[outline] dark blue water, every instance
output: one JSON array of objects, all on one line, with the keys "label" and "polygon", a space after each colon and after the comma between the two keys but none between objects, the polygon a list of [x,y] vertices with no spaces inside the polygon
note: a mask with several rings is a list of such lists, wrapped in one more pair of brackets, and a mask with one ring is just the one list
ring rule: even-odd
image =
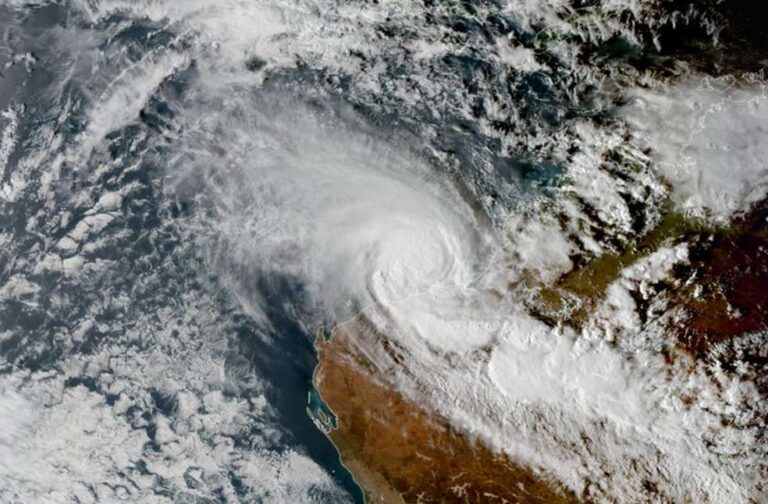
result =
[{"label": "dark blue water", "polygon": [[[13,247],[0,252],[1,284],[15,274],[14,263],[17,257],[30,257],[69,234],[89,209],[77,200],[83,193],[95,200],[102,194],[133,184],[135,188],[119,209],[121,216],[106,229],[114,239],[86,258],[111,262],[110,270],[75,281],[59,272],[44,272],[34,277],[46,294],[37,306],[13,299],[0,304],[0,328],[14,335],[0,341],[0,352],[16,369],[55,370],[72,354],[88,355],[138,327],[135,321],[151,319],[153,314],[179,304],[190,293],[209,304],[217,329],[229,336],[228,367],[246,367],[268,384],[264,392],[282,437],[268,448],[277,452],[296,449],[320,464],[356,503],[364,500],[360,489],[339,460],[337,450],[307,414],[308,396],[320,409],[310,383],[317,360],[312,344],[315,327],[302,322],[317,320],[313,313],[301,313],[306,297],[300,281],[264,273],[257,265],[245,272],[246,295],[263,298],[268,324],[252,319],[208,268],[197,247],[181,231],[184,222],[205,209],[192,193],[169,198],[164,183],[178,126],[174,121],[184,104],[194,99],[199,73],[194,60],[164,81],[132,122],[108,134],[102,149],[96,149],[76,167],[63,162],[52,200],[34,182],[21,199],[2,205],[0,227],[13,232]],[[510,208],[530,194],[545,194],[562,173],[560,165],[533,152],[505,152],[498,137],[484,133],[478,123],[484,118],[485,100],[501,95],[521,106],[520,120],[495,122],[492,127],[501,132],[523,132],[532,121],[542,128],[555,128],[567,113],[578,113],[578,104],[544,75],[519,76],[513,69],[495,66],[480,54],[447,55],[433,68],[435,79],[448,79],[471,104],[471,117],[460,113],[458,107],[442,110],[438,119],[432,114],[435,103],[419,102],[407,108],[387,94],[375,98],[355,91],[352,77],[299,63],[295,67],[272,70],[256,93],[280,92],[322,110],[347,105],[382,136],[405,135],[419,156],[452,173],[469,200],[482,193],[493,196],[486,209],[492,220],[496,206]],[[0,108],[16,103],[22,118],[18,134],[21,140],[11,157],[4,183],[21,160],[41,147],[38,130],[53,123],[61,146],[43,155],[38,168],[44,172],[88,127],[88,106],[108,80],[119,74],[127,62],[136,62],[158,47],[184,53],[187,43],[170,25],[116,15],[94,24],[75,14],[65,2],[11,11],[0,6],[0,27],[5,35],[5,63],[12,53],[30,53],[37,62],[29,72],[19,64],[4,70],[0,85]],[[451,27],[457,40],[481,40],[491,32],[526,37],[513,22],[499,15],[487,26],[478,26],[468,4],[465,14],[433,20]],[[63,340],[56,335],[78,326],[94,306],[107,306],[93,316],[95,323],[78,342]],[[132,412],[133,416],[172,415],[176,407],[172,399],[152,390],[153,409]],[[115,34],[99,45],[100,54],[79,50],[72,33],[83,36],[114,30]],[[55,213],[70,213],[68,223],[44,222],[30,232],[29,219],[54,201]],[[92,379],[74,377],[65,382],[68,387],[85,386],[111,405],[117,400]],[[406,78],[411,69],[396,55],[385,59],[388,79]],[[407,28],[387,24],[381,31],[386,38],[413,37]],[[266,71],[264,61],[244,57],[243,67],[254,74]],[[130,298],[128,306],[104,304],[105,295]],[[230,386],[225,394],[247,397],[255,391]],[[419,138],[427,125],[438,133],[429,142]],[[235,474],[230,480],[242,499],[247,495]],[[237,447],[248,450],[252,438],[234,439]],[[431,157],[434,152],[445,154],[450,161],[444,165]],[[138,340],[130,344],[141,350],[148,343]],[[333,499],[318,490],[319,500]],[[149,438],[154,439],[153,427],[146,427]]]},{"label": "dark blue water", "polygon": [[[55,200],[59,211],[71,211],[70,225],[48,227],[52,241],[70,233],[85,212],[71,198],[84,191],[97,196],[132,183],[139,187],[119,208],[124,217],[110,225],[109,231],[121,236],[88,257],[114,262],[109,271],[82,282],[71,282],[59,273],[43,273],[35,279],[47,293],[39,306],[28,306],[20,299],[0,303],[0,328],[15,335],[0,341],[0,352],[14,367],[34,370],[56,369],[69,354],[89,354],[131,328],[134,321],[166,307],[189,292],[212,299],[222,331],[230,335],[231,351],[246,359],[252,372],[270,383],[265,394],[281,432],[280,442],[268,448],[278,453],[295,449],[316,461],[357,502],[363,502],[362,493],[340,462],[335,447],[305,413],[316,357],[311,343],[314,335],[305,333],[294,316],[269,309],[270,333],[241,311],[218,284],[217,279],[206,274],[201,259],[180,234],[177,222],[195,211],[193,201],[167,200],[162,193],[162,177],[165,167],[158,164],[158,154],[164,151],[163,135],[174,119],[168,100],[182,97],[191,87],[195,74],[193,66],[166,81],[133,123],[109,134],[105,151],[94,153],[84,166],[62,166],[64,184],[57,187]],[[12,12],[0,5],[0,27],[9,43],[0,59],[3,66],[14,53],[32,53],[37,62],[30,73],[21,64],[4,69],[0,81],[0,109],[14,102],[23,111],[17,147],[9,161],[5,181],[11,176],[13,166],[37,147],[35,136],[39,126],[57,121],[63,104],[69,101],[75,105],[56,129],[65,144],[86,129],[87,83],[80,79],[60,81],[74,59],[86,56],[59,44],[54,30],[77,23],[63,4]],[[0,218],[0,228],[14,232],[14,247],[0,253],[1,284],[11,277],[15,257],[33,253],[44,237],[26,230],[29,217],[41,209],[45,201],[31,189],[26,197],[4,206]],[[173,34],[140,19],[131,23],[103,48],[104,52],[125,51],[135,59],[155,47],[173,45]],[[55,333],[78,324],[105,292],[131,297],[129,306],[103,310],[96,315],[94,327],[76,344],[55,338]],[[253,285],[278,307],[301,295],[299,287],[285,280],[253,278]],[[86,386],[90,391],[104,395],[108,405],[116,401],[92,379],[74,377],[66,381],[66,387]],[[176,408],[172,400],[153,393],[156,411],[171,416]],[[236,446],[248,449],[250,438],[235,439]],[[97,178],[89,175],[106,164],[110,168]],[[252,391],[232,389],[225,393],[246,396]],[[115,17],[104,23],[109,26],[126,20]],[[51,163],[56,153],[51,151],[42,163]],[[81,27],[85,30],[104,30],[107,26]],[[320,489],[314,497],[328,501]],[[233,487],[242,492],[233,476]]]}]

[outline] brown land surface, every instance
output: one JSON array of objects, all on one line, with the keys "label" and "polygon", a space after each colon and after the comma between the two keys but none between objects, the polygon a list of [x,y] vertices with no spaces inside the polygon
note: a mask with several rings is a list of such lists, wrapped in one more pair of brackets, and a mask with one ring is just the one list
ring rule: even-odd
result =
[{"label": "brown land surface", "polygon": [[735,217],[728,227],[708,226],[669,211],[655,228],[620,253],[603,255],[582,263],[550,285],[537,286],[535,280],[524,287],[531,288],[535,295],[529,304],[529,309],[534,316],[552,325],[563,323],[579,330],[597,304],[604,298],[607,287],[618,278],[622,270],[666,244],[686,242],[690,244],[690,264],[675,267],[670,281],[658,286],[659,290],[671,300],[669,310],[680,309],[684,315],[669,331],[681,348],[698,357],[703,357],[712,345],[746,334],[768,329],[768,200],[763,200],[744,213]]},{"label": "brown land surface", "polygon": [[[403,372],[401,350],[362,318],[342,328],[336,328],[329,339],[319,335],[316,342],[320,362],[315,375],[315,386],[337,418],[337,427],[328,434],[339,450],[342,460],[362,486],[369,502],[398,503],[477,503],[484,502],[535,503],[577,502],[578,498],[534,468],[526,468],[451,427],[448,422],[406,399],[384,380]],[[670,300],[669,309],[680,310],[683,315],[671,329],[672,343],[702,359],[713,345],[742,335],[768,329],[768,200],[764,200],[722,228],[703,227],[672,214],[625,252],[596,258],[560,278],[553,286],[541,289],[532,312],[550,323],[564,323],[578,327],[622,268],[670,241],[690,243],[690,264],[677,267],[660,291]],[[564,310],[567,300],[577,298],[576,309]]]},{"label": "brown land surface", "polygon": [[712,345],[745,334],[768,329],[768,200],[764,200],[746,213],[734,219],[730,228],[720,230],[700,241],[692,250],[690,265],[679,269],[677,276],[691,278],[685,287],[673,293],[673,299],[687,310],[688,318],[681,331],[681,341],[694,355],[703,356]]},{"label": "brown land surface", "polygon": [[[315,375],[315,386],[337,418],[337,428],[328,434],[340,451],[342,460],[364,490],[368,502],[399,503],[557,503],[577,502],[576,498],[546,479],[539,472],[518,465],[505,456],[495,453],[481,443],[451,428],[447,422],[405,399],[394,389],[381,381],[382,376],[374,376],[383,369],[362,353],[354,342],[355,330],[368,330],[354,324],[334,331],[329,340],[320,335],[316,341],[320,363]],[[384,354],[394,355],[382,339],[378,339]]]}]

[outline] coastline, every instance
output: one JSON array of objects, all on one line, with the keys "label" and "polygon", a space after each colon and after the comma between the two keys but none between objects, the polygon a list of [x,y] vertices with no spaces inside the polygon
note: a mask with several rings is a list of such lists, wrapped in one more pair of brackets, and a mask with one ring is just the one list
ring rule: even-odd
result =
[{"label": "coastline", "polygon": [[533,468],[519,466],[506,456],[494,452],[477,440],[455,430],[443,419],[408,401],[376,375],[377,366],[354,349],[348,326],[343,329],[335,328],[327,339],[320,331],[314,342],[319,362],[313,376],[313,385],[329,410],[335,415],[338,422],[336,428],[323,430],[337,449],[343,464],[363,490],[367,502],[396,503],[421,502],[497,502],[563,503],[578,502],[577,498]]}]

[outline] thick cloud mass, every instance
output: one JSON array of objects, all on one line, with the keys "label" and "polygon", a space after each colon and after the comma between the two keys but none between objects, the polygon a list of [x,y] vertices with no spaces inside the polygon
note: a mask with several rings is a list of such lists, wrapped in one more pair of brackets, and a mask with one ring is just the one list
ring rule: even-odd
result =
[{"label": "thick cloud mass", "polygon": [[404,139],[378,139],[378,133],[359,123],[357,131],[335,114],[310,112],[303,104],[272,95],[256,101],[236,94],[224,101],[222,114],[212,114],[210,109],[190,106],[192,115],[210,117],[197,123],[194,133],[183,139],[170,173],[179,192],[203,194],[211,211],[199,225],[211,231],[208,255],[223,268],[252,265],[266,274],[282,274],[296,278],[309,292],[309,303],[322,309],[327,320],[342,320],[368,305],[379,303],[386,305],[442,288],[459,289],[470,285],[487,265],[493,230],[475,212],[446,177],[413,153]]},{"label": "thick cloud mass", "polygon": [[[571,2],[339,2],[331,0],[6,2],[0,9],[0,27],[9,46],[0,48],[0,223],[0,500],[53,501],[341,502],[357,491],[332,447],[304,413],[314,358],[310,341],[320,323],[347,324],[364,317],[398,347],[403,357],[388,382],[406,397],[446,418],[454,427],[552,475],[576,493],[598,501],[748,502],[765,496],[765,445],[759,420],[765,412],[756,387],[746,378],[755,364],[742,362],[732,370],[689,360],[664,361],[673,317],[657,290],[675,266],[688,262],[689,244],[672,240],[617,273],[578,330],[540,321],[527,309],[535,290],[574,266],[604,254],[614,254],[659,223],[665,202],[684,215],[722,221],[765,194],[760,136],[766,100],[761,78],[704,80],[694,64],[653,68],[675,53],[661,53],[661,34],[683,20],[714,34],[714,20],[696,11],[670,12],[653,1],[620,0],[574,8]],[[363,351],[371,349],[364,333],[357,342]],[[738,344],[760,343],[754,334]]]}]

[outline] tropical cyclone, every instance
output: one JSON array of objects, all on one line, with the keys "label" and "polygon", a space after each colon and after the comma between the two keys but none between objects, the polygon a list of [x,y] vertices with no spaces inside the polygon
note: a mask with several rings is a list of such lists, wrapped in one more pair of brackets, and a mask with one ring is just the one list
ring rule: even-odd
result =
[{"label": "tropical cyclone", "polygon": [[[477,277],[470,287],[435,289],[424,300],[413,296],[403,303],[394,298],[364,311],[361,316],[341,325],[328,342],[319,343],[321,362],[317,384],[344,421],[363,425],[340,427],[341,453],[359,463],[366,453],[360,438],[376,420],[348,414],[367,399],[343,394],[345,381],[327,375],[354,375],[363,390],[376,386],[399,391],[398,401],[410,406],[417,417],[427,411],[525,467],[542,469],[583,500],[744,502],[765,499],[765,446],[759,426],[765,421],[759,363],[766,328],[765,291],[758,287],[766,259],[749,241],[764,242],[763,203],[751,211],[751,205],[765,197],[763,144],[751,139],[766,101],[760,76],[712,80],[697,88],[685,84],[671,89],[652,83],[653,93],[639,92],[638,104],[625,108],[630,121],[629,135],[651,144],[652,159],[630,151],[628,159],[655,167],[671,185],[671,196],[660,207],[667,208],[616,247],[596,238],[597,258],[571,262],[552,253],[549,264],[537,270],[533,281],[504,269],[504,259],[489,261],[495,274]],[[722,346],[716,349],[720,360],[704,357],[696,342],[726,332],[739,352],[731,353]],[[579,188],[577,168],[569,172],[575,191],[582,198],[602,182],[588,164],[600,162],[584,156],[585,174],[591,180]],[[511,257],[536,258],[515,235],[503,247]],[[697,100],[677,113],[665,100],[681,92]],[[396,489],[404,485],[382,459],[378,468]],[[718,229],[740,211],[748,215],[735,221],[733,238]],[[594,193],[597,208],[611,209],[610,191],[600,194]],[[540,233],[552,240],[546,249],[572,250],[554,234]],[[720,183],[726,164],[720,156],[733,158],[737,164]],[[599,215],[598,221],[621,223],[621,213]],[[751,302],[738,293],[743,287],[755,294]],[[535,232],[542,228],[528,221],[520,228]],[[702,288],[714,301],[696,301]],[[638,178],[628,184],[630,193],[642,186]],[[657,122],[671,117],[674,123],[660,129]],[[689,327],[690,310],[678,308],[693,306],[694,325]],[[705,241],[716,236],[712,253]],[[667,191],[655,189],[663,202]],[[726,369],[745,366],[734,375]]]},{"label": "tropical cyclone", "polygon": [[[487,448],[498,457],[508,456],[517,467],[511,474],[526,474],[524,487],[543,484],[534,475],[543,473],[550,486],[515,498],[532,502],[563,485],[568,492],[587,500],[625,500],[642,499],[718,501],[733,499],[746,502],[760,494],[758,473],[743,473],[744,466],[758,470],[759,449],[755,451],[751,431],[717,427],[728,417],[728,409],[757,400],[756,391],[747,383],[711,376],[683,355],[675,355],[673,363],[662,349],[666,324],[639,324],[631,294],[667,279],[671,266],[687,262],[687,248],[663,249],[622,272],[581,332],[549,327],[508,306],[495,317],[481,311],[425,314],[410,300],[407,309],[396,304],[385,309],[371,309],[333,331],[330,341],[318,340],[321,361],[315,383],[333,411],[338,411],[339,434],[330,433],[354,472],[361,471],[365,483],[382,478],[409,502],[427,482],[414,466],[412,474],[399,474],[397,468],[408,462],[376,451],[382,437],[418,450],[425,441],[409,427],[411,422],[424,423],[439,443],[465,454],[455,473],[469,475],[485,459],[495,468]],[[433,494],[434,500],[462,501],[459,496]],[[460,436],[439,425],[447,421]],[[466,476],[470,487],[478,486],[471,476]],[[510,483],[521,477],[508,475]]]},{"label": "tropical cyclone", "polygon": [[335,323],[331,339],[319,339],[316,384],[339,421],[329,435],[369,495],[405,501],[462,499],[739,502],[766,501],[766,218],[764,29],[757,14],[730,1],[477,1],[191,0],[11,1],[0,7],[0,24],[11,18],[4,86],[20,78],[29,85],[11,97],[0,116],[1,214],[9,217],[0,230],[4,268],[0,290],[0,364],[4,373],[0,409],[13,412],[0,446],[0,494],[8,499],[261,500],[277,502],[346,499],[332,446],[301,414],[315,326]]},{"label": "tropical cyclone", "polygon": [[[761,415],[755,384],[677,351],[674,327],[683,315],[670,307],[663,285],[687,280],[673,276],[690,261],[687,235],[668,232],[677,214],[690,229],[715,214],[722,222],[755,200],[734,183],[725,203],[691,194],[717,194],[715,174],[723,165],[709,162],[706,139],[681,133],[657,142],[655,124],[667,121],[674,132],[705,123],[717,112],[726,131],[739,130],[734,118],[747,101],[761,107],[765,100],[759,82],[740,82],[737,88],[753,100],[739,100],[725,78],[711,108],[671,109],[653,94],[668,95],[671,78],[649,73],[617,76],[639,96],[610,119],[573,117],[554,132],[543,128],[531,110],[531,132],[501,135],[501,126],[481,130],[511,152],[528,142],[560,159],[565,168],[551,200],[537,197],[504,207],[513,193],[491,168],[494,157],[454,158],[434,147],[454,133],[431,126],[415,135],[379,131],[345,106],[310,106],[273,92],[255,96],[237,89],[222,102],[220,81],[205,82],[205,93],[185,105],[183,114],[201,118],[182,140],[173,184],[182,188],[192,180],[203,182],[211,211],[198,227],[211,231],[206,250],[215,271],[232,279],[227,285],[258,313],[266,301],[252,298],[247,276],[229,273],[260,268],[301,280],[310,308],[340,323],[345,337],[320,356],[340,381],[319,382],[348,434],[337,438],[344,455],[376,418],[348,417],[343,411],[365,411],[365,396],[345,394],[347,380],[370,380],[369,391],[415,408],[412,414],[458,433],[439,442],[458,447],[481,443],[478,452],[508,460],[525,485],[543,485],[552,492],[587,500],[748,501],[764,495],[763,442],[753,420]],[[573,26],[606,21],[586,16],[558,26],[559,35],[536,43],[537,50],[569,55]],[[760,142],[751,142],[740,171],[749,180],[761,177]],[[363,457],[367,481],[399,494],[407,485],[375,473]],[[362,109],[380,90],[370,79],[357,87]],[[589,271],[591,264],[598,268],[579,285],[557,285],[570,272]],[[489,95],[477,123],[488,126],[497,111]],[[336,358],[362,360],[372,369],[359,375],[359,365],[335,368]],[[601,59],[582,73],[586,82],[599,81]],[[701,101],[710,96],[710,87],[680,89]],[[447,76],[439,93],[453,93],[453,81]],[[731,134],[721,137],[726,150],[740,137]],[[219,151],[226,153],[225,177],[218,162]],[[320,58],[332,65],[336,55],[325,51]],[[550,303],[536,298],[551,288]],[[458,93],[457,104],[473,98]],[[438,65],[425,72],[446,71]]]}]

